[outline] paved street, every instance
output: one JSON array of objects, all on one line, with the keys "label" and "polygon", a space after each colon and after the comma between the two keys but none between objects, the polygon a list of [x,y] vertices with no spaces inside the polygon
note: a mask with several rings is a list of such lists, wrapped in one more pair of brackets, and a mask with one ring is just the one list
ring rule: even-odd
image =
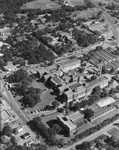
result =
[{"label": "paved street", "polygon": [[108,130],[112,129],[114,127],[113,124],[118,123],[119,123],[119,119],[117,120],[111,124],[110,124],[107,126],[103,128],[97,132],[95,132],[95,133],[91,135],[86,138],[82,139],[84,140],[79,141],[72,145],[64,149],[65,150],[67,150],[74,149],[77,144],[80,144],[85,141],[89,141],[93,140],[99,136],[103,134],[106,134]]}]

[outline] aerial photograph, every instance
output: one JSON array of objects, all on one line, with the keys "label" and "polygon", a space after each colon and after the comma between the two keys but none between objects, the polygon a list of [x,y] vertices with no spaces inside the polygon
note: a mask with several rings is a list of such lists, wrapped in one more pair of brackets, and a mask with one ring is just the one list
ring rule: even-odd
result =
[{"label": "aerial photograph", "polygon": [[119,0],[0,0],[0,150],[119,150]]}]

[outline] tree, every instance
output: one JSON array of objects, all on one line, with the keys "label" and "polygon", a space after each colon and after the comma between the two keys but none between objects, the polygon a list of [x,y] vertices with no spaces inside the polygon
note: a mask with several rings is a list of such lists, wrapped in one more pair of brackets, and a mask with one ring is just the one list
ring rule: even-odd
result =
[{"label": "tree", "polygon": [[117,85],[116,88],[117,91],[119,91],[119,85]]},{"label": "tree", "polygon": [[32,81],[31,80],[28,75],[27,71],[24,69],[20,69],[16,71],[8,77],[8,81],[12,83],[17,83],[21,82],[25,80],[28,82]]},{"label": "tree", "polygon": [[103,89],[100,96],[102,98],[104,98],[108,96],[108,93],[106,89]]},{"label": "tree", "polygon": [[54,124],[52,128],[52,131],[53,129],[55,133],[59,133],[62,129],[58,124]]},{"label": "tree", "polygon": [[52,102],[52,105],[54,109],[58,107],[59,103],[58,105],[58,101],[54,100],[56,101]]},{"label": "tree", "polygon": [[94,115],[94,113],[91,109],[87,109],[83,111],[84,114],[86,119],[88,119]]},{"label": "tree", "polygon": [[18,137],[14,136],[11,136],[10,142],[11,140],[11,142],[14,146],[18,144]]},{"label": "tree", "polygon": [[100,95],[101,88],[99,87],[101,86],[96,86],[94,89],[93,87],[92,94],[96,94]]},{"label": "tree", "polygon": [[11,136],[12,132],[12,128],[8,125],[5,125],[3,129],[3,134],[9,136]]},{"label": "tree", "polygon": [[91,76],[91,81],[96,79],[96,76]]},{"label": "tree", "polygon": [[109,94],[115,94],[116,93],[116,89],[115,88],[111,88],[109,92]]},{"label": "tree", "polygon": [[82,144],[78,145],[77,144],[75,148],[77,149],[75,150],[88,150],[90,148],[91,144],[90,142],[83,142]]},{"label": "tree", "polygon": [[76,102],[74,105],[74,111],[76,111],[80,109],[80,103]]},{"label": "tree", "polygon": [[24,95],[23,99],[22,103],[23,101],[24,106],[34,107],[39,101],[40,103],[41,98],[40,100],[40,95],[41,91],[32,87],[31,87],[27,90],[29,91],[26,91]]}]

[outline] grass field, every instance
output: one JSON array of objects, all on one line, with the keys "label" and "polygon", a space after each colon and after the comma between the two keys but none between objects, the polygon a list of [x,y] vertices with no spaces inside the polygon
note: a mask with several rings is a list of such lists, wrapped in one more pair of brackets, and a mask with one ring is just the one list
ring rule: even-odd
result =
[{"label": "grass field", "polygon": [[84,5],[84,0],[70,0],[71,5],[75,5],[73,6],[78,5]]},{"label": "grass field", "polygon": [[[99,12],[97,8],[93,8],[91,9],[80,11],[76,11],[71,14],[71,17],[75,19],[79,18],[79,17],[88,19],[89,18],[98,13]],[[75,13],[76,15],[74,18]]]},{"label": "grass field", "polygon": [[44,9],[56,9],[60,7],[60,5],[56,3],[51,1],[52,0],[37,0],[35,1],[26,3],[23,7],[23,8],[32,9],[39,9],[37,8]]}]

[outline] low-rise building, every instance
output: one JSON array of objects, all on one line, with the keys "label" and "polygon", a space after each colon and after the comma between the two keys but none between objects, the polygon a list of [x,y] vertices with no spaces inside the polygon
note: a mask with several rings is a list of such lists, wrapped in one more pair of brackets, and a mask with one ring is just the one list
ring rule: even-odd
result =
[{"label": "low-rise building", "polygon": [[51,86],[53,89],[59,86],[61,86],[65,85],[65,83],[60,77],[56,76],[55,76],[51,78],[50,81]]},{"label": "low-rise building", "polygon": [[68,90],[63,93],[63,98],[69,102],[75,99],[76,100],[85,96],[86,94],[86,88],[82,86],[78,86],[76,90],[74,91],[69,88]]},{"label": "low-rise building", "polygon": [[[75,81],[69,84],[63,89],[64,91],[64,93],[62,90],[63,98],[69,102],[75,99],[76,100],[83,97],[87,95],[90,95],[94,87],[95,88],[96,86],[100,86],[100,88],[104,88],[104,87],[108,86],[108,78],[107,78],[103,76],[104,77],[101,77],[90,82],[85,86],[80,85],[79,83]],[[67,90],[64,89],[68,88],[67,89]],[[63,86],[61,87],[63,88]]]},{"label": "low-rise building", "polygon": [[63,62],[58,65],[63,72],[67,72],[67,71],[75,69],[79,67],[80,67],[81,61],[79,59],[75,58],[71,59],[69,59]]},{"label": "low-rise building", "polygon": [[68,136],[69,134],[69,136],[75,133],[77,129],[77,124],[83,121],[84,117],[84,115],[78,111],[74,113],[69,115],[59,114],[57,117],[57,119],[60,124],[65,130]]},{"label": "low-rise building", "polygon": [[87,82],[86,89],[87,89],[86,92],[87,95],[91,94],[91,93],[94,87],[95,88],[96,86],[100,86],[100,88],[104,88],[104,87],[108,86],[108,78],[104,77],[106,76],[101,76],[103,77],[100,77],[88,83]]},{"label": "low-rise building", "polygon": [[102,108],[106,106],[107,106],[116,102],[112,97],[109,97],[102,99],[95,103],[100,107]]},{"label": "low-rise building", "polygon": [[113,106],[103,108],[100,110],[96,112],[94,112],[94,115],[89,119],[91,122],[94,121],[99,118],[113,111],[117,108],[115,105],[111,105]]}]

